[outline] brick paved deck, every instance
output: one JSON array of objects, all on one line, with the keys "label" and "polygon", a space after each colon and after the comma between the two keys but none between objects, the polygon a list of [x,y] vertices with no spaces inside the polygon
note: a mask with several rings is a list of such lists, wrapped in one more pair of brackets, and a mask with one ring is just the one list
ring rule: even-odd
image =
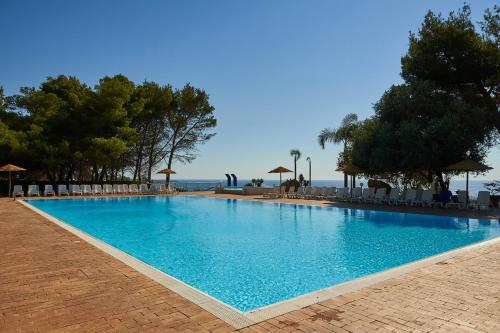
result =
[{"label": "brick paved deck", "polygon": [[[187,300],[130,268],[126,265],[86,243],[26,208],[7,199],[0,199],[0,332],[210,332],[232,332],[234,328]],[[240,330],[245,333],[256,332],[439,332],[500,332],[500,243],[412,272],[405,275],[286,314]]]}]

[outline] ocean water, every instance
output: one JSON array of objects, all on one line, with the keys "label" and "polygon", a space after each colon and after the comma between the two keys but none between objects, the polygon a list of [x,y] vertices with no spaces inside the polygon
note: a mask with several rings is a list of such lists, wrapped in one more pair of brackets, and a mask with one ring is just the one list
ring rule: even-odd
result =
[{"label": "ocean water", "polygon": [[171,197],[84,198],[61,200],[30,200],[30,204],[75,227],[220,300],[242,311],[251,310],[450,250],[494,237],[500,236],[499,220],[484,220],[351,209],[317,207],[179,195]]},{"label": "ocean water", "polygon": [[[213,189],[218,184],[227,185],[227,181],[223,179],[216,180],[210,179],[193,179],[189,180],[173,180],[172,183],[177,184],[181,187],[185,187],[188,191],[197,190]],[[469,192],[472,197],[476,197],[478,192],[485,189],[483,184],[489,182],[489,180],[469,180]],[[344,184],[343,180],[313,180],[313,186],[344,187]],[[450,183],[450,190],[455,193],[456,190],[465,190],[466,185],[464,180],[452,180]],[[269,180],[264,180],[263,186],[271,187],[279,185],[279,180],[267,179]],[[238,186],[243,186],[251,181],[243,179],[244,180],[238,180]],[[367,185],[367,181],[363,179],[358,179],[356,183],[358,187],[360,183]],[[158,183],[163,183],[165,180],[154,180]]]}]

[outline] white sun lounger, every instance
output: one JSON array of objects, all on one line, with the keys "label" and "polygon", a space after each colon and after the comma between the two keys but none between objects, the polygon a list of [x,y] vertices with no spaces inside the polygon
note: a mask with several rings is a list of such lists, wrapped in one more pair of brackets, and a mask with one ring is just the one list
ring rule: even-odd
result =
[{"label": "white sun lounger", "polygon": [[381,204],[382,203],[383,203],[386,198],[387,189],[385,188],[378,188],[376,191],[373,201],[373,202]]},{"label": "white sun lounger", "polygon": [[389,196],[390,197],[386,198],[386,203],[390,205],[397,205],[399,201],[401,198],[401,192],[396,188],[392,188],[389,194]]},{"label": "white sun lounger", "polygon": [[40,196],[40,193],[38,185],[29,185],[28,187],[27,196],[30,197],[36,196]]},{"label": "white sun lounger", "polygon": [[83,196],[84,195],[91,195],[93,194],[92,190],[91,185],[85,184],[81,186]]},{"label": "white sun lounger", "polygon": [[136,194],[139,192],[138,189],[138,188],[137,184],[130,184],[129,187],[129,193]]},{"label": "white sun lounger", "polygon": [[69,191],[70,195],[82,195],[82,191],[79,185],[73,184],[69,186],[71,187],[70,188]]},{"label": "white sun lounger", "polygon": [[59,184],[57,188],[58,195],[61,196],[65,196],[63,195],[69,196],[69,192],[67,186],[63,184]]},{"label": "white sun lounger", "polygon": [[139,192],[142,194],[147,194],[149,190],[148,187],[148,185],[146,184],[140,184],[139,187]]},{"label": "white sun lounger", "polygon": [[55,196],[55,192],[53,188],[53,185],[49,184],[48,184],[44,186],[44,190],[43,195],[46,196]]},{"label": "white sun lounger", "polygon": [[476,209],[480,210],[482,209],[487,210],[490,208],[491,204],[490,192],[488,191],[480,191],[479,190],[477,199],[475,203],[470,204],[470,207]]},{"label": "white sun lounger", "polygon": [[417,193],[416,189],[408,189],[406,192],[406,194],[402,203],[408,206],[410,205],[414,205],[415,202],[417,198]]},{"label": "white sun lounger", "polygon": [[423,207],[431,207],[433,203],[433,197],[432,190],[428,189],[422,192],[420,199],[417,199],[414,203],[415,205],[419,205]]},{"label": "white sun lounger", "polygon": [[123,184],[121,185],[122,189],[122,193],[124,194],[128,194],[129,192],[129,188],[128,184]]},{"label": "white sun lounger", "polygon": [[12,196],[15,197],[19,196],[24,197],[24,191],[22,187],[22,185],[14,185],[13,191],[12,192]]},{"label": "white sun lounger", "polygon": [[352,202],[357,202],[361,200],[362,198],[363,191],[361,187],[356,187],[352,189],[352,194],[350,200]]},{"label": "white sun lounger", "polygon": [[158,191],[157,187],[154,183],[152,184],[151,184],[148,191],[150,194],[154,194],[158,193]]},{"label": "white sun lounger", "polygon": [[93,184],[92,187],[92,193],[95,195],[102,195],[103,193],[102,186],[99,184]]},{"label": "white sun lounger", "polygon": [[104,184],[103,187],[103,194],[108,195],[114,194],[113,193],[113,189],[112,185],[108,184]]}]

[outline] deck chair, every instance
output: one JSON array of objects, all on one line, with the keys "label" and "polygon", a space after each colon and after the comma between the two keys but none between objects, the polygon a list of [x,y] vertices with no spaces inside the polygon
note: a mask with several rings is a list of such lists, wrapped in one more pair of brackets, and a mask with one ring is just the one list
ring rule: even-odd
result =
[{"label": "deck chair", "polygon": [[12,192],[12,196],[14,197],[21,196],[19,197],[24,197],[24,191],[22,187],[22,185],[14,185],[13,191]]},{"label": "deck chair", "polygon": [[57,188],[58,195],[61,196],[69,196],[69,192],[67,186],[63,184],[59,184]]},{"label": "deck chair", "polygon": [[75,184],[71,184],[70,187],[69,191],[70,195],[82,195],[82,191],[79,185]]},{"label": "deck chair", "polygon": [[411,206],[415,204],[417,197],[417,193],[416,189],[408,189],[405,196],[404,200],[404,204],[408,206]]},{"label": "deck chair", "polygon": [[29,185],[28,187],[27,196],[30,197],[36,196],[40,196],[40,193],[38,185]]},{"label": "deck chair", "polygon": [[149,189],[148,190],[148,185],[146,184],[140,184],[139,187],[139,193],[143,194],[147,194]]},{"label": "deck chair", "polygon": [[417,199],[414,203],[415,205],[419,205],[423,207],[432,207],[433,201],[433,197],[432,190],[428,189],[423,191],[420,197],[420,199]]},{"label": "deck chair", "polygon": [[482,209],[487,210],[491,207],[491,203],[490,192],[488,191],[480,191],[479,190],[478,195],[476,202],[473,203],[469,205],[471,208],[480,210]]},{"label": "deck chair", "polygon": [[129,188],[128,184],[121,184],[122,192],[124,194],[128,194],[129,192]]},{"label": "deck chair", "polygon": [[399,201],[401,198],[401,192],[396,188],[392,188],[389,194],[389,196],[386,200],[386,203],[390,205],[397,205]]},{"label": "deck chair", "polygon": [[385,188],[378,188],[376,191],[373,201],[374,202],[379,204],[383,203],[386,198],[387,189]]},{"label": "deck chair", "polygon": [[92,186],[92,193],[95,195],[101,195],[103,194],[103,190],[101,185],[99,184],[95,184],[93,185]]},{"label": "deck chair", "polygon": [[104,184],[103,187],[103,192],[105,195],[109,195],[113,194],[113,189],[112,185],[108,184]]},{"label": "deck chair", "polygon": [[122,194],[122,186],[119,184],[113,184],[112,187],[113,193],[116,194]]},{"label": "deck chair", "polygon": [[91,186],[92,185],[85,184],[81,186],[82,190],[82,194],[85,195],[92,195],[93,193]]},{"label": "deck chair", "polygon": [[153,184],[155,183],[151,184],[149,188],[149,192],[150,194],[154,194],[158,193],[158,190],[155,184]]},{"label": "deck chair", "polygon": [[361,200],[363,192],[361,187],[355,187],[354,189],[353,187],[352,194],[350,200],[352,202],[357,202]]},{"label": "deck chair", "polygon": [[53,188],[53,185],[49,184],[48,184],[44,186],[44,190],[43,195],[46,196],[55,196],[55,192]]},{"label": "deck chair", "polygon": [[129,187],[129,193],[133,194],[137,194],[139,192],[137,184],[130,184]]}]

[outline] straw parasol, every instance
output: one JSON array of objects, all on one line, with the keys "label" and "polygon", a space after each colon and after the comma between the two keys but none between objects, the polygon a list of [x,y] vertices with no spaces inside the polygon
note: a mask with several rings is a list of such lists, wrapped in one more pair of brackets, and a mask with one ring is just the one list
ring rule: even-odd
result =
[{"label": "straw parasol", "polygon": [[355,179],[356,175],[362,172],[362,169],[355,165],[350,163],[348,163],[343,166],[336,169],[335,171],[339,172],[343,172],[344,174],[352,176],[351,177],[351,187],[355,187]]},{"label": "straw parasol", "polygon": [[488,166],[475,161],[470,159],[466,159],[459,162],[450,165],[445,168],[445,170],[466,172],[466,203],[468,203],[468,197],[469,177],[469,172],[472,171],[486,171],[492,169],[492,168]]},{"label": "straw parasol", "polygon": [[282,166],[280,166],[268,172],[269,173],[279,173],[280,175],[280,185],[281,187],[282,179],[282,173],[287,173],[292,172],[292,171]]},{"label": "straw parasol", "polygon": [[26,169],[10,164],[8,164],[1,167],[0,166],[0,171],[4,172],[8,172],[9,182],[9,187],[8,192],[10,198],[11,195],[11,173],[13,172],[17,172],[26,171]]},{"label": "straw parasol", "polygon": [[342,172],[352,176],[358,174],[362,172],[362,169],[355,165],[350,163],[348,163],[343,166],[336,169],[335,171]]},{"label": "straw parasol", "polygon": [[158,174],[165,174],[166,176],[166,185],[168,185],[169,177],[169,175],[173,174],[177,174],[176,173],[174,170],[170,169],[166,168],[168,169],[164,169],[158,172]]}]

